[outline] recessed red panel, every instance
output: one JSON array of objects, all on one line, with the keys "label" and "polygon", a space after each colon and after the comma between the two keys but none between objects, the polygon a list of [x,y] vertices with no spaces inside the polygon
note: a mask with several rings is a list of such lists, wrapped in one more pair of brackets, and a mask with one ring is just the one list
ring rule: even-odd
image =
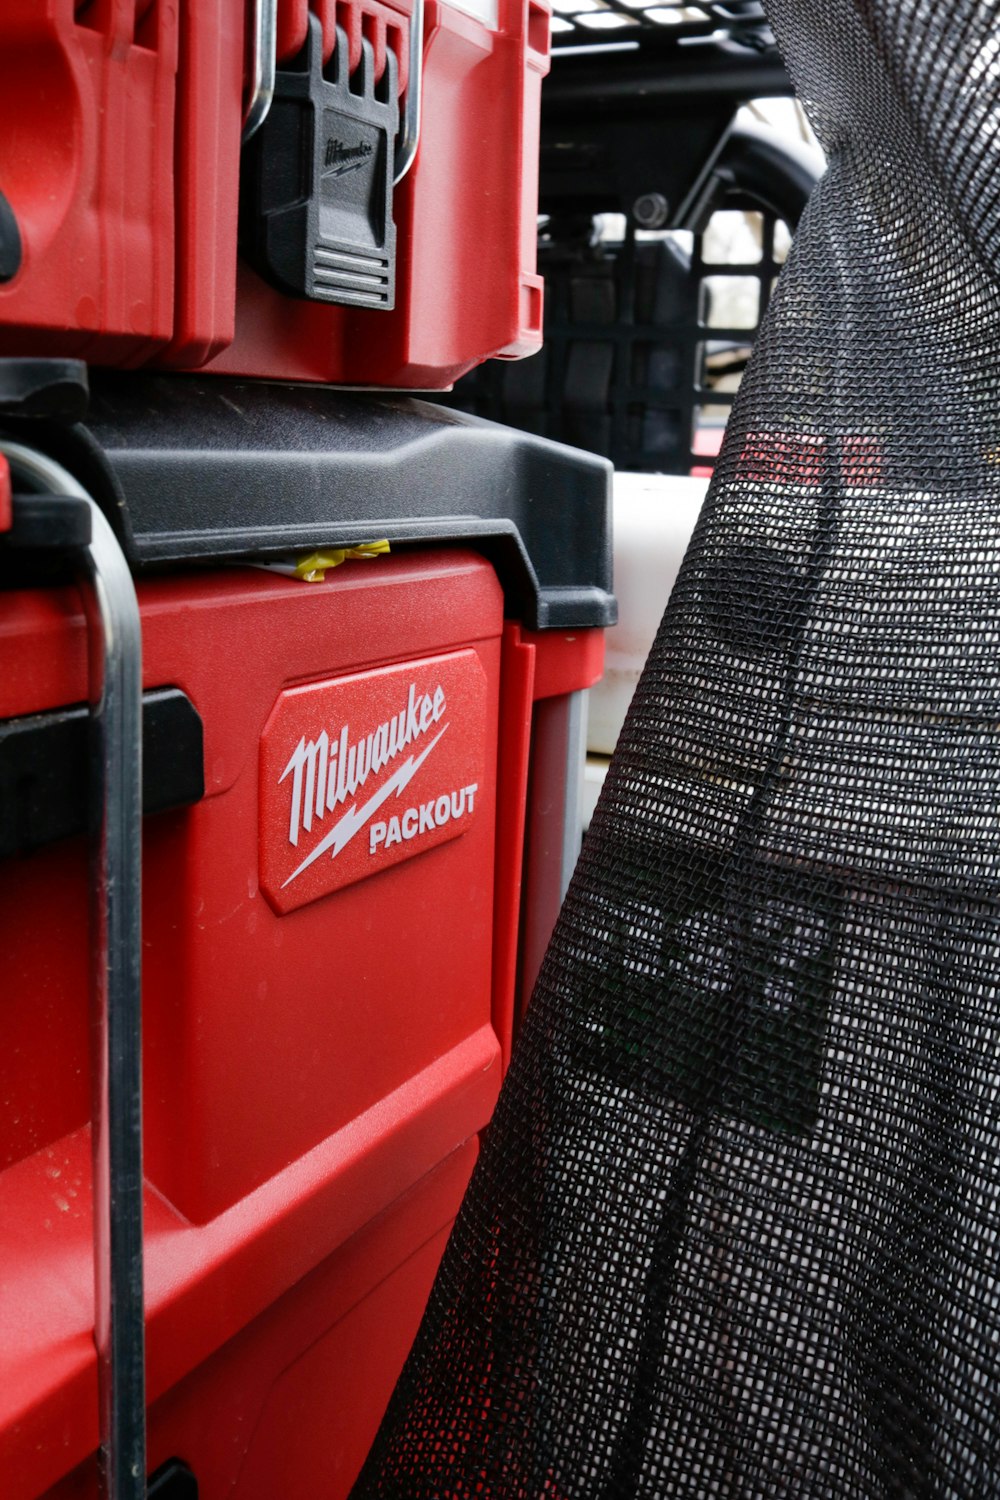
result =
[{"label": "recessed red panel", "polygon": [[276,912],[288,912],[465,834],[481,808],[486,746],[486,679],[476,651],[464,650],[294,688],[280,694],[260,742],[260,884]]}]

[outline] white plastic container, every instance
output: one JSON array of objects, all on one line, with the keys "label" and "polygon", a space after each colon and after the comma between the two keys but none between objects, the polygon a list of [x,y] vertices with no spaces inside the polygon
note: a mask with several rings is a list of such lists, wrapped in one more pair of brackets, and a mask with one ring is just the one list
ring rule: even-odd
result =
[{"label": "white plastic container", "polygon": [[588,752],[609,756],[613,751],[628,708],[705,497],[709,480],[682,476],[615,473],[613,522],[615,591],[619,602],[619,622],[606,633],[606,662],[604,678],[590,691]]},{"label": "white plastic container", "polygon": [[619,623],[606,632],[606,657],[604,677],[589,693],[587,747],[588,753],[583,792],[583,828],[587,828],[603,782],[606,770],[701,508],[710,481],[704,478],[617,472],[614,477],[613,518],[615,590],[619,605]]}]

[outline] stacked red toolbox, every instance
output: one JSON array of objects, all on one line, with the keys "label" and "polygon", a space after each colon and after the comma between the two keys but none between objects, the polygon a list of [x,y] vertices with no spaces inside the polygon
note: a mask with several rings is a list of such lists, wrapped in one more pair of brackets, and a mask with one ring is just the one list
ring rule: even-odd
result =
[{"label": "stacked red toolbox", "polygon": [[[88,428],[46,438],[98,491],[140,576],[147,809],[143,835],[145,1260],[150,1469],[161,1473],[155,1496],[215,1496],[346,1495],[405,1355],[498,1090],[514,1024],[522,868],[546,859],[524,830],[538,700],[558,706],[596,678],[609,611],[604,465],[543,442],[415,403],[373,404],[316,392],[308,403],[267,387],[135,378],[99,389]],[[65,740],[87,694],[87,625],[75,587],[8,586],[0,616],[0,915],[7,974],[1,1217],[0,1463],[11,1498],[94,1496],[97,1429],[91,1245],[84,740]],[[371,527],[392,539],[390,556],[344,562],[319,583],[221,562],[245,553],[283,559],[294,541],[359,540],[358,526],[323,498],[340,490],[363,496]],[[10,585],[28,554],[5,548],[0,563]],[[26,473],[14,457],[15,527]],[[196,475],[214,506],[191,505]],[[452,516],[420,521],[419,509],[442,505]],[[298,434],[298,464],[287,464],[290,432]],[[227,525],[227,494],[244,530]],[[278,497],[261,477],[283,473]]]},{"label": "stacked red toolbox", "polygon": [[[391,387],[441,388],[489,355],[522,356],[540,345],[542,285],[534,270],[540,82],[548,67],[549,12],[538,0],[345,0],[308,6],[301,0],[97,0],[8,0],[0,24],[0,354],[73,354],[103,365],[213,369],[263,377]],[[377,196],[382,184],[389,207],[362,226],[361,250],[370,231],[385,238],[395,222],[394,298],[357,296],[374,279],[361,263],[298,294],[251,268],[252,250],[276,201],[329,196],[346,204],[340,227],[350,236],[370,210],[351,196]],[[318,85],[342,113],[303,99],[306,116],[316,119],[315,160],[288,159],[281,118],[283,79],[295,88],[313,29],[319,38]],[[353,118],[364,90],[389,124],[380,132]],[[244,39],[255,36],[258,90],[243,87]],[[270,162],[262,201],[249,202],[254,163],[262,155]],[[256,127],[240,158],[241,129],[248,109]],[[343,246],[325,254],[328,267],[345,266]],[[268,110],[268,75],[276,61],[275,101]],[[242,181],[243,253],[236,253]]]}]

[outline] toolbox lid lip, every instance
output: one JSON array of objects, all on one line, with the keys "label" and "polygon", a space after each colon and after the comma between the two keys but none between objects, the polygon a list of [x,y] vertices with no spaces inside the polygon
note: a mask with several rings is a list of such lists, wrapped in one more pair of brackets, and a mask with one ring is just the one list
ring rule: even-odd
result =
[{"label": "toolbox lid lip", "polygon": [[346,392],[340,389],[194,375],[115,374],[93,371],[87,425],[46,431],[45,445],[82,477],[107,512],[132,568],[269,557],[295,550],[387,539],[393,544],[463,542],[490,558],[504,587],[506,613],[532,630],[603,627],[616,623],[617,607],[612,590],[611,467],[606,460],[533,435],[412,398]]}]

